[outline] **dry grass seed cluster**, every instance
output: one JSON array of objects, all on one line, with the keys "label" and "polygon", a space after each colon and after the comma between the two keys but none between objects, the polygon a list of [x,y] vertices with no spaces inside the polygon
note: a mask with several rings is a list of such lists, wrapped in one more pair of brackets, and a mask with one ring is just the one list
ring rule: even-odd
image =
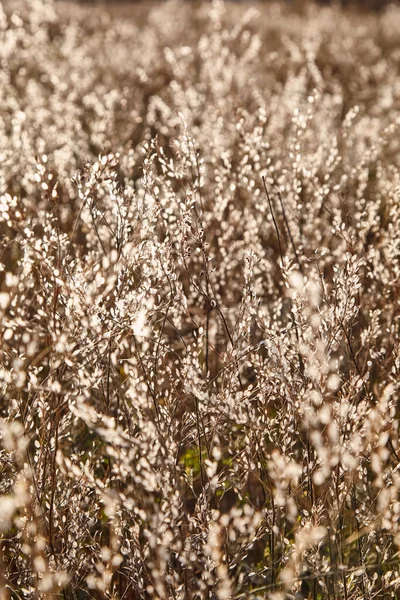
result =
[{"label": "dry grass seed cluster", "polygon": [[0,15],[0,131],[1,493],[0,502],[1,598],[195,599],[296,598],[363,600],[397,597],[399,580],[400,512],[399,372],[400,368],[400,158],[400,9],[391,6],[379,16],[310,6],[303,15],[278,4],[248,8],[216,2],[196,5],[172,1],[154,6],[139,22],[109,16],[106,12],[56,6],[46,0],[26,0]]}]

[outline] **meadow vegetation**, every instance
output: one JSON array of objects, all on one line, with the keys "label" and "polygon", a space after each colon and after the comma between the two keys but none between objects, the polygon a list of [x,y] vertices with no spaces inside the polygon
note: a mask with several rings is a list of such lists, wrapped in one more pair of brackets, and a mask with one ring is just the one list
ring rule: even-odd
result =
[{"label": "meadow vegetation", "polygon": [[22,0],[0,8],[0,598],[212,600],[291,599],[367,600],[398,597],[400,577],[400,445],[399,434],[400,310],[400,9],[391,5],[378,15],[311,5],[298,9],[278,4],[187,3],[171,0],[121,18],[103,9],[53,4],[50,0]]}]

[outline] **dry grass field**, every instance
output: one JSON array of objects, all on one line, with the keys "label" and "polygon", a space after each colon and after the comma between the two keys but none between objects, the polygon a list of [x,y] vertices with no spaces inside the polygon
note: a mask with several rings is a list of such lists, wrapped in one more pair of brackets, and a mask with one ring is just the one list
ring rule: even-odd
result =
[{"label": "dry grass field", "polygon": [[171,1],[110,9],[53,3],[49,0],[19,0],[0,9],[0,599],[129,600],[370,600],[400,597],[400,309],[400,8],[391,5],[379,13],[309,5]]}]

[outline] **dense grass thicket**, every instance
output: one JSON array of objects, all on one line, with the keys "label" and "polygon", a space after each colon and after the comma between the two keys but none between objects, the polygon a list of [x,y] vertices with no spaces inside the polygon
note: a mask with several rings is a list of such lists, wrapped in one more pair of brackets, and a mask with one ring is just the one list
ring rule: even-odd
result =
[{"label": "dense grass thicket", "polygon": [[400,10],[392,5],[380,14],[359,14],[334,7],[267,5],[168,2],[141,9],[127,21],[101,10],[55,5],[46,0],[25,0],[0,9],[0,445],[0,599],[227,600],[308,598],[358,600],[399,598],[400,566],[400,382]]}]

